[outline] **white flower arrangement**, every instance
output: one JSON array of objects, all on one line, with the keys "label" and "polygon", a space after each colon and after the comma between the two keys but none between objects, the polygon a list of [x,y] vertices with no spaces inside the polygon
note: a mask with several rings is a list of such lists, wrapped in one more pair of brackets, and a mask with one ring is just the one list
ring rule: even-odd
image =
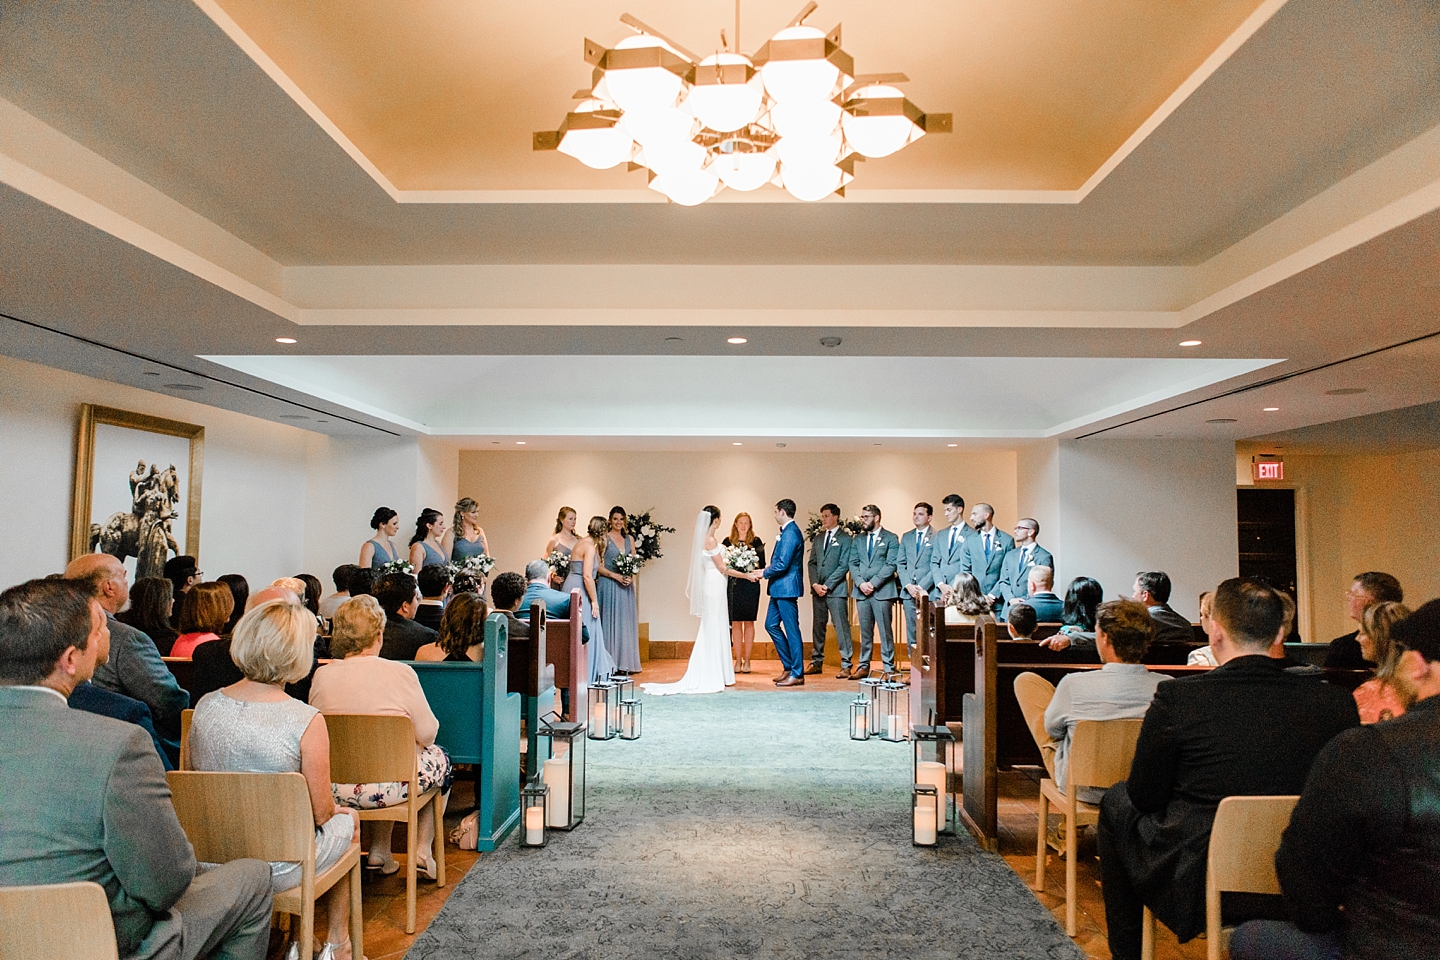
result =
[{"label": "white flower arrangement", "polygon": [[450,562],[452,576],[468,575],[477,578],[482,578],[486,576],[496,563],[496,559],[488,554],[481,554],[465,558],[462,562]]},{"label": "white flower arrangement", "polygon": [[743,573],[749,573],[759,568],[759,558],[757,553],[748,543],[736,546],[724,547],[723,554],[725,563],[728,568]]},{"label": "white flower arrangement", "polygon": [[568,575],[570,564],[570,556],[558,550],[556,550],[546,557],[545,561],[550,568],[553,575],[557,577],[563,577]]},{"label": "white flower arrangement", "polygon": [[637,574],[646,562],[637,555],[621,553],[616,555],[611,565],[613,571],[624,577],[632,577]]},{"label": "white flower arrangement", "polygon": [[378,572],[379,576],[383,576],[394,573],[414,574],[414,570],[413,566],[408,560],[400,559],[385,563],[380,567]]}]

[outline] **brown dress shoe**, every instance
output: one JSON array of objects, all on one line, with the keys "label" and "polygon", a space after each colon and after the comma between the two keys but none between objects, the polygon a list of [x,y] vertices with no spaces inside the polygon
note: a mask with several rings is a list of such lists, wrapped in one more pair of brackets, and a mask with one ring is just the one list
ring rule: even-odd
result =
[{"label": "brown dress shoe", "polygon": [[869,666],[862,666],[853,670],[850,675],[849,679],[854,680],[858,680],[868,678],[870,674],[870,670]]},{"label": "brown dress shoe", "polygon": [[837,679],[845,680],[850,678],[851,674],[851,667],[842,667],[841,671],[836,675]]},{"label": "brown dress shoe", "polygon": [[788,677],[778,682],[776,686],[781,687],[803,686],[805,682],[803,675],[799,677]]},{"label": "brown dress shoe", "polygon": [[823,672],[823,664],[813,662],[803,670],[803,675],[817,675]]}]

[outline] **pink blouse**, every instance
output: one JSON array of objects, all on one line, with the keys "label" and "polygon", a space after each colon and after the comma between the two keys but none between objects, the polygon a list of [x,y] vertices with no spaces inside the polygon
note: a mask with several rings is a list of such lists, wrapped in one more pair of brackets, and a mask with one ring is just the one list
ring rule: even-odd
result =
[{"label": "pink blouse", "polygon": [[1366,682],[1356,689],[1354,693],[1362,724],[1371,724],[1401,716],[1405,713],[1405,707],[1394,687],[1376,678]]},{"label": "pink blouse", "polygon": [[178,637],[171,649],[169,656],[180,658],[188,658],[193,656],[194,649],[201,644],[219,639],[217,634],[210,632],[195,632],[183,634]]}]

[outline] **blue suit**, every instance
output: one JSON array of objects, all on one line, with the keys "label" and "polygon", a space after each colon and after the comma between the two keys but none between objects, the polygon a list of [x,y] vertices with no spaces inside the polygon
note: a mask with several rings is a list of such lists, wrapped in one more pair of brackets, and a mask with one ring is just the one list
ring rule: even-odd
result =
[{"label": "blue suit", "polygon": [[791,677],[803,678],[803,645],[799,629],[798,599],[804,592],[804,560],[803,537],[797,524],[792,519],[783,527],[774,549],[770,563],[762,573],[762,577],[770,581],[768,586],[769,600],[765,625],[783,665]]},{"label": "blue suit", "polygon": [[552,589],[538,582],[531,581],[527,585],[516,616],[522,619],[529,619],[530,607],[536,599],[544,602],[547,618],[568,619],[570,612],[570,594]]}]

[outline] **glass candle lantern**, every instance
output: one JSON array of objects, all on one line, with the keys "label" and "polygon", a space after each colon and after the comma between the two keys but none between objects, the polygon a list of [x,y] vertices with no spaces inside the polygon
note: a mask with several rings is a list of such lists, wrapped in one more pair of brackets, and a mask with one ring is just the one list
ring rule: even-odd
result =
[{"label": "glass candle lantern", "polygon": [[907,742],[909,738],[909,689],[907,684],[900,682],[886,682],[881,685],[879,692],[879,731],[882,739],[891,742]]},{"label": "glass candle lantern", "polygon": [[870,739],[869,720],[870,712],[869,708],[870,702],[869,698],[861,695],[849,704],[849,735],[851,740],[866,740]]},{"label": "glass candle lantern", "polygon": [[918,846],[935,846],[938,841],[938,832],[936,828],[936,811],[939,806],[939,797],[933,785],[917,783],[912,786],[912,844]]},{"label": "glass candle lantern", "polygon": [[884,682],[880,678],[867,678],[859,681],[860,695],[866,698],[868,702],[868,728],[870,736],[875,736],[881,734],[879,702],[880,689]]},{"label": "glass candle lantern", "polygon": [[585,759],[586,725],[578,722],[557,722],[539,725],[537,747],[542,763],[541,780],[551,793],[545,821],[548,827],[569,831],[583,820],[585,813],[585,790],[586,782]]},{"label": "glass candle lantern", "polygon": [[610,681],[599,681],[589,686],[588,699],[588,707],[589,739],[608,740],[616,736],[619,711],[619,687]]},{"label": "glass candle lantern", "polygon": [[955,769],[956,741],[947,726],[914,725],[911,732],[912,752],[912,782],[931,785],[936,788],[939,801],[936,810],[936,829],[942,833],[952,832],[954,821],[954,790],[956,785],[952,777]]},{"label": "glass candle lantern", "polygon": [[547,817],[547,805],[550,794],[549,786],[537,781],[531,781],[521,790],[521,828],[519,832],[519,846],[524,847],[544,847],[548,840],[546,823]]},{"label": "glass candle lantern", "polygon": [[627,676],[612,676],[609,681],[617,686],[617,695],[611,720],[611,726],[617,730],[621,730],[621,705],[627,700],[636,700],[635,686],[633,679]]},{"label": "glass candle lantern", "polygon": [[632,698],[620,701],[619,720],[619,735],[622,740],[637,740],[641,738],[642,705],[640,701]]}]

